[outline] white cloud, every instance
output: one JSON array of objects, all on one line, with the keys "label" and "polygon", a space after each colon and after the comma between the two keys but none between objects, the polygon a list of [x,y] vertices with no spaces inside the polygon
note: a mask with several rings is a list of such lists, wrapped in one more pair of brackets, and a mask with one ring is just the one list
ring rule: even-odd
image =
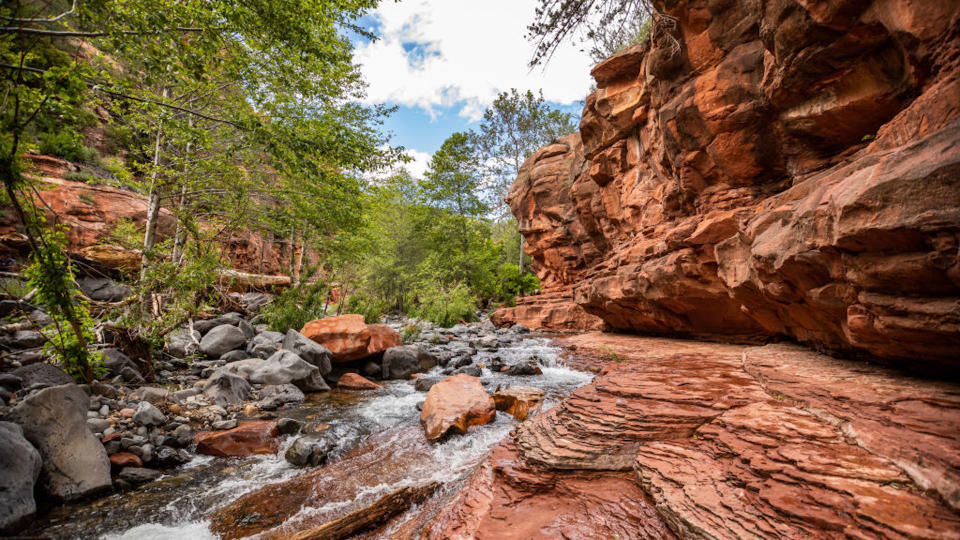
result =
[{"label": "white cloud", "polygon": [[473,121],[478,119],[499,92],[514,87],[522,90],[543,88],[546,100],[567,104],[583,99],[590,86],[589,70],[591,65],[588,55],[569,45],[562,47],[545,68],[529,69],[528,62],[532,54],[532,45],[524,38],[526,27],[533,19],[536,0],[406,0],[399,2],[384,1],[374,14],[380,24],[380,40],[359,46],[356,56],[369,85],[367,101],[371,103],[390,103],[420,107],[433,114],[435,107],[456,107],[459,114]]},{"label": "white cloud", "polygon": [[403,165],[403,167],[415,178],[423,178],[424,174],[428,167],[431,156],[429,153],[411,149],[407,149],[404,153],[414,159],[412,161]]}]

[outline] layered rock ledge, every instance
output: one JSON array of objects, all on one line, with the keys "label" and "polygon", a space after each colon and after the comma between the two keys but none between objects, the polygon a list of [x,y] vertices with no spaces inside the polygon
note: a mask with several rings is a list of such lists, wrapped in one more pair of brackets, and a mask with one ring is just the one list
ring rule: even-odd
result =
[{"label": "layered rock ledge", "polygon": [[597,90],[586,99],[579,132],[539,150],[524,165],[507,198],[545,291],[495,315],[496,320],[554,330],[609,329],[750,343],[786,338],[843,356],[862,356],[909,368],[957,369],[960,343],[960,119],[960,3],[939,0],[920,3],[875,1],[838,2],[658,0],[655,9],[676,20],[676,27],[593,68]]},{"label": "layered rock ledge", "polygon": [[610,361],[597,379],[554,408],[521,424],[472,475],[458,496],[425,527],[429,538],[670,538],[673,534],[689,538],[960,538],[960,385],[912,378],[894,370],[858,362],[839,360],[792,345],[745,346],[592,333],[563,339],[581,354],[592,354]]}]

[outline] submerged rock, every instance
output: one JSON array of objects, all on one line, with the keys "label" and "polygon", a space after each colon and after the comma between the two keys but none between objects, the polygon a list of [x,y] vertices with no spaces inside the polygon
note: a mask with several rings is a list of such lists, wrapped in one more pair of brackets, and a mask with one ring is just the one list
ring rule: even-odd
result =
[{"label": "submerged rock", "polygon": [[456,433],[466,433],[469,427],[493,422],[496,412],[494,400],[484,389],[479,379],[465,374],[450,376],[436,384],[429,390],[421,413],[420,422],[427,439],[431,441],[438,440],[449,432]]},{"label": "submerged rock", "polygon": [[300,437],[295,440],[287,450],[284,455],[285,460],[292,464],[300,467],[307,466],[315,467],[326,462],[330,449],[320,441],[306,437]]}]

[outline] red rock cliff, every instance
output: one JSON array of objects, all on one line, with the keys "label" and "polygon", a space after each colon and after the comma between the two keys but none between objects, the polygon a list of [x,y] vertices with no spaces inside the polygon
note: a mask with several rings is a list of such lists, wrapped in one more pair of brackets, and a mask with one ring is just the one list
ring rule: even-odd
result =
[{"label": "red rock cliff", "polygon": [[517,308],[497,313],[498,320],[558,328],[590,327],[744,341],[784,337],[842,354],[864,354],[906,366],[921,363],[960,366],[960,260],[957,255],[960,224],[960,4],[954,1],[660,0],[656,8],[676,19],[677,49],[665,38],[617,54],[592,70],[598,89],[586,99],[579,132],[542,149],[525,163],[507,198],[549,297],[523,300]]},{"label": "red rock cliff", "polygon": [[[127,220],[142,228],[146,222],[147,202],[146,197],[134,192],[107,186],[99,186],[65,179],[66,174],[77,167],[72,164],[54,157],[31,155],[35,173],[43,182],[43,187],[37,191],[41,206],[47,211],[48,219],[66,226],[66,240],[71,251],[80,252],[92,246],[111,243],[110,236],[119,222]],[[265,238],[259,232],[239,231],[230,235],[222,234],[217,238],[225,257],[235,269],[260,274],[283,274],[289,266],[289,242]],[[171,213],[163,209],[159,216],[157,234],[161,240],[173,236],[177,218]],[[0,236],[17,231],[20,225],[11,208],[0,208]],[[308,252],[308,259],[316,255]]]}]

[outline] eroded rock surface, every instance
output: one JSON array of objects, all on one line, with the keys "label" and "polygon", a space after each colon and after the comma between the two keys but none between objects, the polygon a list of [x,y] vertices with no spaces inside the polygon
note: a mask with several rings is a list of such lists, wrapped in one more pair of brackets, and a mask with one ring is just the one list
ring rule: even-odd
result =
[{"label": "eroded rock surface", "polygon": [[[910,377],[899,371],[859,362],[835,359],[794,345],[748,346],[592,333],[562,339],[582,354],[615,358],[592,384],[582,387],[556,407],[521,424],[477,470],[451,505],[435,517],[428,527],[431,538],[553,538],[570,525],[569,537],[658,538],[672,533],[688,538],[908,538],[956,538],[960,527],[960,507],[957,496],[960,447],[960,385]],[[598,523],[570,524],[580,513],[589,511]]]},{"label": "eroded rock surface", "polygon": [[957,239],[960,234],[960,60],[960,3],[943,1],[909,4],[881,1],[818,3],[775,0],[758,5],[749,1],[707,2],[684,0],[674,2],[654,1],[656,10],[676,19],[676,51],[667,37],[635,47],[604,61],[592,71],[598,88],[586,101],[579,132],[541,149],[524,164],[508,198],[545,291],[493,316],[501,324],[520,322],[543,329],[598,329],[602,324],[618,330],[750,342],[783,336],[844,355],[863,355],[910,368],[960,365],[960,271]]}]

